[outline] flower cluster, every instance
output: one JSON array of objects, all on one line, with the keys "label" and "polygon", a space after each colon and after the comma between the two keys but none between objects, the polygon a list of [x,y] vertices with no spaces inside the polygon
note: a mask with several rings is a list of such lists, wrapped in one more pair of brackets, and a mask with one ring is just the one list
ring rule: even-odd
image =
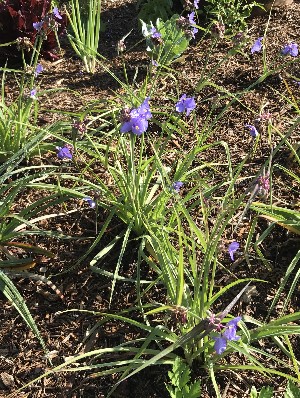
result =
[{"label": "flower cluster", "polygon": [[45,16],[41,21],[33,23],[33,28],[39,33],[43,33],[47,35],[49,29],[50,30],[57,30],[59,25],[57,21],[58,20],[62,20],[62,16],[61,16],[57,7],[54,7],[52,13]]},{"label": "flower cluster", "polygon": [[[289,55],[295,57],[298,55],[298,45],[295,43],[290,43],[286,45],[285,46],[281,51],[281,54],[285,56],[285,55]],[[263,45],[262,43],[263,37],[259,37],[254,43],[251,48],[251,52],[253,55],[253,53],[261,51]]]},{"label": "flower cluster", "polygon": [[179,113],[186,112],[187,117],[189,115],[191,111],[195,109],[196,105],[194,98],[194,97],[187,98],[185,93],[184,93],[176,104],[176,111]]},{"label": "flower cluster", "polygon": [[268,194],[270,190],[270,177],[268,173],[264,175],[260,175],[257,180],[258,187],[258,195],[261,197],[266,197]]},{"label": "flower cluster", "polygon": [[287,45],[281,50],[282,55],[292,55],[290,56],[296,57],[298,54],[298,45],[295,43],[291,43]]},{"label": "flower cluster", "polygon": [[183,5],[185,9],[190,10],[194,8],[194,9],[198,9],[199,7],[199,1],[201,0],[183,0]]},{"label": "flower cluster", "polygon": [[214,348],[217,354],[221,355],[226,349],[228,340],[229,341],[236,341],[240,339],[240,336],[237,336],[236,334],[238,323],[241,319],[241,317],[236,317],[227,323],[224,327],[225,331],[224,331],[217,337],[212,338],[215,340]]},{"label": "flower cluster", "polygon": [[223,38],[225,33],[225,24],[224,26],[223,22],[215,22],[212,26],[211,28],[211,32],[212,36],[220,38]]},{"label": "flower cluster", "polygon": [[195,38],[195,34],[199,31],[198,30],[196,27],[196,23],[194,19],[195,17],[195,12],[190,12],[192,13],[188,14],[187,18],[183,17],[184,16],[179,17],[177,21],[177,25],[184,30],[186,36],[189,37]]},{"label": "flower cluster", "polygon": [[122,124],[120,130],[123,133],[132,131],[131,132],[134,134],[139,136],[147,130],[148,126],[148,121],[152,116],[150,109],[149,102],[149,98],[148,96],[138,108],[134,108],[130,110],[127,108],[123,110],[121,114]]}]

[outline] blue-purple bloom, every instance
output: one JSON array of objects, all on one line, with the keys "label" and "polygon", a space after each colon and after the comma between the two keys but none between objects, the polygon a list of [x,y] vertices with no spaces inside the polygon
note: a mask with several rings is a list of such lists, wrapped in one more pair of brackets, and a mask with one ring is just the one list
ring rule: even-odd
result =
[{"label": "blue-purple bloom", "polygon": [[176,104],[176,108],[175,108],[177,112],[181,113],[185,111],[186,111],[186,115],[189,116],[190,112],[195,109],[196,105],[194,98],[195,97],[187,98],[185,93],[184,93]]},{"label": "blue-purple bloom", "polygon": [[161,34],[159,33],[155,27],[152,27],[150,31],[151,37],[154,38],[161,38]]},{"label": "blue-purple bloom", "polygon": [[245,127],[249,129],[250,135],[254,138],[258,136],[259,134],[255,126],[253,125],[246,124]]},{"label": "blue-purple bloom", "polygon": [[236,335],[237,327],[238,322],[241,320],[241,317],[237,317],[229,321],[225,327],[225,330],[223,334],[221,333],[219,337],[214,337],[215,342],[214,347],[215,350],[218,355],[221,355],[226,349],[227,345],[227,341],[236,341],[240,339],[240,338],[241,337]]},{"label": "blue-purple bloom", "polygon": [[34,74],[35,78],[36,77],[43,71],[43,66],[41,64],[37,64]]},{"label": "blue-purple bloom", "polygon": [[140,135],[146,131],[148,127],[148,121],[152,116],[150,109],[149,102],[150,97],[147,97],[139,107],[131,110],[128,114],[123,120],[123,123],[120,129],[121,132],[123,133],[131,131],[134,135]]},{"label": "blue-purple bloom", "polygon": [[194,5],[195,9],[198,9],[199,7],[199,0],[194,0]]},{"label": "blue-purple bloom", "polygon": [[172,185],[172,187],[178,194],[180,190],[183,186],[183,182],[179,181],[174,182]]},{"label": "blue-purple bloom", "polygon": [[158,62],[156,60],[152,60],[151,62],[153,66],[158,67]]},{"label": "blue-purple bloom", "polygon": [[36,100],[37,98],[36,96],[37,92],[37,91],[34,87],[30,92],[30,98]]},{"label": "blue-purple bloom", "polygon": [[61,19],[62,19],[62,16],[60,15],[57,7],[54,7],[53,10],[53,14],[56,18]]},{"label": "blue-purple bloom", "polygon": [[66,159],[68,160],[72,160],[73,155],[72,152],[72,146],[67,144],[65,144],[64,147],[56,147],[57,151],[57,157],[62,160]]},{"label": "blue-purple bloom", "polygon": [[33,23],[33,28],[39,32],[40,32],[40,31],[42,28],[44,24],[44,21],[39,21],[41,22],[37,22]]},{"label": "blue-purple bloom", "polygon": [[231,243],[228,247],[228,252],[232,261],[234,261],[234,253],[238,250],[240,245],[239,244],[239,243],[235,241]]},{"label": "blue-purple bloom", "polygon": [[253,53],[261,51],[262,47],[262,43],[263,37],[259,37],[252,46],[251,48],[251,52],[253,55]]},{"label": "blue-purple bloom", "polygon": [[195,38],[195,34],[199,31],[198,30],[195,26],[196,25],[196,21],[194,20],[195,16],[195,12],[191,12],[188,16],[188,19],[190,24],[192,28],[191,33],[192,37]]},{"label": "blue-purple bloom", "polygon": [[96,202],[89,197],[86,197],[82,199],[87,202],[89,206],[93,209],[96,207]]},{"label": "blue-purple bloom", "polygon": [[294,57],[296,57],[298,54],[298,45],[295,43],[290,43],[283,48],[281,52],[284,55],[290,55]]}]

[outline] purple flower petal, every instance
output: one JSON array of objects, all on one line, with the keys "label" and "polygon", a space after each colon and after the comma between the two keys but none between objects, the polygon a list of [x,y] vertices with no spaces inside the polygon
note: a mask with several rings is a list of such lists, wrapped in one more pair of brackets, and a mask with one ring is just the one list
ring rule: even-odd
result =
[{"label": "purple flower petal", "polygon": [[39,32],[42,28],[44,23],[44,21],[40,21],[40,22],[33,23],[33,28]]},{"label": "purple flower petal", "polygon": [[172,185],[172,187],[178,194],[180,190],[183,186],[184,185],[183,182],[179,181],[174,182]]},{"label": "purple flower petal", "polygon": [[67,146],[63,146],[65,147],[57,147],[58,152],[57,153],[57,157],[62,160],[67,159],[71,160],[73,156],[70,150]]},{"label": "purple flower petal", "polygon": [[34,74],[36,78],[38,75],[39,74],[43,71],[43,66],[41,64],[37,64]]},{"label": "purple flower petal", "polygon": [[30,98],[36,100],[37,98],[36,97],[37,91],[34,87],[30,92]]},{"label": "purple flower petal", "polygon": [[228,252],[232,261],[234,261],[234,254],[238,249],[240,246],[238,242],[235,241],[231,243],[228,248]]},{"label": "purple flower petal", "polygon": [[253,53],[261,51],[262,47],[262,43],[263,37],[259,37],[252,46],[251,48],[251,52],[253,55]]},{"label": "purple flower petal", "polygon": [[258,136],[259,134],[255,126],[247,124],[244,126],[249,129],[250,135],[254,138]]},{"label": "purple flower petal", "polygon": [[56,18],[61,19],[62,19],[62,17],[59,12],[57,7],[54,7],[53,9],[53,13]]},{"label": "purple flower petal", "polygon": [[88,204],[92,209],[96,207],[96,202],[89,197],[84,198],[82,199],[88,203]]},{"label": "purple flower petal", "polygon": [[296,57],[298,54],[298,45],[295,43],[290,43],[283,48],[281,52],[284,55],[290,55],[294,57]]},{"label": "purple flower petal", "polygon": [[189,116],[190,112],[195,109],[196,105],[194,98],[194,97],[187,98],[185,94],[184,93],[176,104],[175,108],[177,112],[181,113],[185,111],[187,116]]},{"label": "purple flower petal", "polygon": [[239,317],[237,317],[231,320],[226,324],[229,326],[233,326],[237,327],[238,322],[240,322],[242,318],[240,315]]},{"label": "purple flower petal", "polygon": [[217,354],[220,355],[226,350],[227,342],[226,338],[222,337],[215,337],[213,338],[215,341],[214,348]]}]

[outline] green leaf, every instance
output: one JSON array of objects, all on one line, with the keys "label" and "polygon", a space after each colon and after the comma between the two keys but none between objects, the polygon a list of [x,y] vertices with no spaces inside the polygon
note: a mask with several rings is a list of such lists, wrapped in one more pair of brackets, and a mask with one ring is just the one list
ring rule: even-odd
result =
[{"label": "green leaf", "polygon": [[294,384],[293,382],[289,381],[287,387],[286,391],[284,395],[284,398],[300,398],[300,391],[299,387]]}]

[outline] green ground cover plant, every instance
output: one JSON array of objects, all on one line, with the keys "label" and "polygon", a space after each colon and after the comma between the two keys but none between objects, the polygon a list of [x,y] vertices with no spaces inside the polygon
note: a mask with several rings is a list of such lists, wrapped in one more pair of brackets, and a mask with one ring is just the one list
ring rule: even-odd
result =
[{"label": "green ground cover plant", "polygon": [[[126,61],[125,35],[121,53],[123,76],[116,73],[98,49],[100,28],[101,3],[90,0],[87,21],[80,1],[74,1],[66,12],[71,26],[68,35],[72,47],[81,60],[88,76],[103,70],[119,86],[109,98],[91,98],[82,108],[69,111],[42,108],[52,93],[61,93],[61,89],[43,90],[41,50],[46,36],[44,19],[32,23],[37,35],[29,61],[22,55],[23,69],[2,68],[2,92],[0,112],[1,158],[0,173],[0,289],[17,310],[42,345],[49,367],[8,395],[15,396],[39,381],[60,373],[89,374],[89,380],[114,376],[105,396],[114,396],[115,390],[146,369],[168,369],[165,391],[171,397],[202,397],[208,384],[211,389],[211,396],[222,398],[221,374],[259,375],[271,387],[252,386],[250,397],[272,397],[276,378],[283,380],[286,387],[285,397],[297,397],[300,377],[297,341],[300,331],[300,312],[287,310],[296,293],[299,276],[300,250],[290,257],[280,285],[273,290],[272,301],[264,313],[253,313],[247,295],[255,285],[269,286],[273,268],[264,246],[277,226],[299,236],[299,208],[277,203],[273,185],[276,173],[280,172],[290,179],[293,189],[299,193],[299,172],[280,164],[280,155],[287,149],[295,166],[300,167],[299,151],[291,139],[297,134],[300,123],[298,101],[293,95],[279,94],[281,99],[292,111],[284,132],[273,122],[271,114],[261,106],[259,115],[248,103],[248,95],[278,75],[284,75],[288,93],[294,76],[288,70],[299,64],[298,46],[296,42],[282,43],[277,55],[269,60],[267,43],[269,20],[262,35],[251,42],[246,33],[232,39],[220,26],[202,27],[196,23],[199,1],[189,2],[189,10],[166,18],[142,22],[143,48],[149,56],[142,80],[133,79]],[[56,319],[68,315],[89,319],[89,331],[83,338],[82,345],[113,322],[124,325],[133,331],[129,338],[110,346],[90,346],[57,363],[52,363],[47,345],[29,309],[11,277],[13,273],[34,269],[38,255],[52,261],[56,254],[35,242],[35,236],[53,241],[79,239],[89,241],[86,249],[60,276],[67,274],[75,275],[84,267],[88,267],[92,278],[104,277],[108,288],[106,310],[84,308],[75,301],[55,313]],[[241,59],[245,63],[260,59],[260,74],[233,92],[220,86],[214,79],[224,65]],[[227,137],[217,138],[222,124],[235,106],[242,106],[252,118],[245,122],[243,136],[249,143],[242,157],[234,156],[232,144]],[[189,43],[201,33],[200,45],[207,37],[211,42],[210,51],[203,54],[203,67],[191,90],[184,90],[179,82],[185,68],[178,68],[192,50]],[[88,209],[94,234],[83,233],[80,237],[40,227],[44,221],[83,213],[83,209]],[[225,17],[222,21],[229,30],[245,28],[245,19],[256,2],[250,4],[241,12],[242,2],[234,2],[223,12],[224,4],[211,2],[212,11]],[[114,307],[118,295],[129,285],[134,298],[127,308]],[[7,98],[4,90],[8,73],[19,86],[13,99]],[[223,57],[215,60],[214,51],[224,36],[232,45]],[[255,265],[260,271],[249,275],[235,270],[241,263],[251,271]],[[43,112],[56,118],[41,125],[39,117]],[[54,6],[51,19],[61,20],[63,12]],[[27,192],[34,193],[29,203],[17,205]],[[193,145],[185,145],[191,135]],[[240,232],[246,224],[246,237]],[[46,26],[55,32],[57,26]],[[255,165],[260,150],[263,154]]]}]

